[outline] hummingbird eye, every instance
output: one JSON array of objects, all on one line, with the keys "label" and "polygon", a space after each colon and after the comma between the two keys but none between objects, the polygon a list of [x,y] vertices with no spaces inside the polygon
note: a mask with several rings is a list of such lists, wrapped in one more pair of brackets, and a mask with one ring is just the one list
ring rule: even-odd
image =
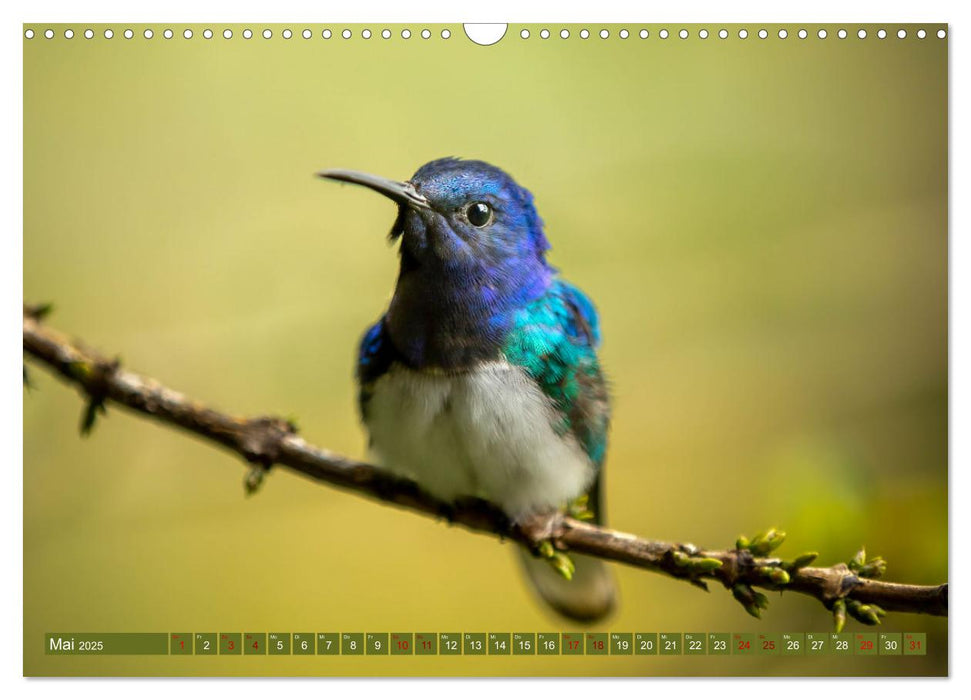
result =
[{"label": "hummingbird eye", "polygon": [[468,220],[472,225],[478,228],[482,228],[490,222],[492,218],[492,208],[487,204],[483,202],[476,202],[471,204],[467,207],[465,212]]}]

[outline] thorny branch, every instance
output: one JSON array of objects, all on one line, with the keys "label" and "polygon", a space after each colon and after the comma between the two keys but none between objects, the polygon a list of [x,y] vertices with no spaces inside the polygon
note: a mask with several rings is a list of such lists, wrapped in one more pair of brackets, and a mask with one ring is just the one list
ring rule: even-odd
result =
[{"label": "thorny branch", "polygon": [[312,479],[429,516],[445,518],[468,529],[518,541],[536,551],[547,542],[560,551],[580,552],[682,579],[707,590],[707,578],[722,583],[751,615],[759,617],[769,600],[755,588],[811,595],[833,612],[836,628],[841,630],[848,614],[866,624],[877,624],[887,610],[946,616],[948,612],[948,585],[921,586],[881,581],[886,565],[880,557],[868,561],[862,549],[851,561],[824,568],[810,566],[817,554],[807,553],[789,561],[769,556],[782,542],[785,534],[772,530],[751,540],[741,536],[732,550],[703,550],[692,545],[656,541],[598,526],[560,512],[535,516],[526,522],[512,523],[496,506],[475,497],[452,503],[443,502],[422,491],[416,483],[315,446],[298,437],[294,424],[275,417],[240,418],[209,408],[149,378],[123,369],[117,360],[111,360],[41,323],[50,306],[24,307],[23,323],[24,351],[37,363],[43,364],[80,389],[87,402],[81,425],[82,432],[89,432],[109,401],[185,430],[239,454],[250,466],[245,482],[248,492],[257,489],[270,466],[281,465]]}]

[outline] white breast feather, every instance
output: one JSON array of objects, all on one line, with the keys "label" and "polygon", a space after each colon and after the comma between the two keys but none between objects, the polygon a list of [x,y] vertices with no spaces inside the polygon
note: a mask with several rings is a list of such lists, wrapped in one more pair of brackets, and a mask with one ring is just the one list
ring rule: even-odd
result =
[{"label": "white breast feather", "polygon": [[499,505],[514,520],[533,512],[557,507],[582,494],[594,479],[594,466],[572,435],[558,436],[552,426],[556,416],[545,395],[522,369],[506,362],[489,362],[465,374],[449,376],[418,372],[396,365],[377,381],[366,413],[375,461],[390,471],[416,480],[429,492],[445,500],[471,495],[483,497]]}]

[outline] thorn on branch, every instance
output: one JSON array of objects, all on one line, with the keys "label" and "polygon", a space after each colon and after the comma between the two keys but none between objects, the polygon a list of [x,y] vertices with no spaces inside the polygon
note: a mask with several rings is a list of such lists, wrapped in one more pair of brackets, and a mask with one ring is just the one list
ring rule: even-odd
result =
[{"label": "thorn on branch", "polygon": [[53,303],[41,303],[33,305],[25,304],[23,306],[23,311],[24,315],[29,317],[36,321],[41,321],[51,313],[54,309]]},{"label": "thorn on branch", "polygon": [[262,416],[245,421],[241,428],[238,439],[240,452],[251,465],[244,479],[244,488],[247,496],[255,494],[263,484],[266,474],[280,456],[280,444],[282,439],[297,432],[297,427],[293,421],[270,416]]},{"label": "thorn on branch", "polygon": [[82,436],[86,437],[90,435],[95,424],[98,414],[106,415],[106,409],[103,398],[97,397],[91,397],[87,404],[83,413],[80,425],[80,432]]},{"label": "thorn on branch", "polygon": [[267,416],[262,416],[244,421],[239,433],[239,448],[245,459],[250,462],[260,464],[268,469],[279,459],[280,451],[280,444],[283,438],[296,433],[296,426],[290,421],[275,417]]},{"label": "thorn on branch", "polygon": [[847,605],[845,599],[839,598],[832,602],[830,609],[832,610],[834,622],[834,628],[837,633],[842,632],[846,622]]},{"label": "thorn on branch", "polygon": [[246,496],[250,496],[256,493],[263,484],[268,468],[261,465],[252,465],[247,472],[244,481],[244,488]]},{"label": "thorn on branch", "polygon": [[769,602],[767,597],[763,594],[753,589],[750,585],[744,583],[740,583],[732,586],[732,593],[735,598],[745,609],[751,616],[761,619],[761,611],[767,609]]},{"label": "thorn on branch", "polygon": [[88,399],[80,424],[80,432],[82,436],[88,436],[93,429],[99,414],[106,415],[105,401],[108,395],[109,381],[120,366],[120,357],[113,360],[92,363],[76,362],[71,365],[71,371],[76,376],[86,392]]}]

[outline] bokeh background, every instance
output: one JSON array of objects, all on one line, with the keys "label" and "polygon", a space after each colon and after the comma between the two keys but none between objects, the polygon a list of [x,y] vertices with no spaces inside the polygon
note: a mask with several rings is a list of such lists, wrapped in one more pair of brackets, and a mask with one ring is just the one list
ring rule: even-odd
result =
[{"label": "bokeh background", "polygon": [[[551,261],[598,302],[604,329],[603,362],[612,379],[615,407],[606,485],[611,524],[645,536],[721,547],[773,524],[789,532],[783,555],[818,549],[823,564],[846,560],[863,544],[889,561],[888,578],[939,584],[948,577],[947,422],[947,41],[886,25],[889,37],[827,34],[780,40],[769,24],[770,38],[719,38],[660,39],[655,25],[647,39],[597,35],[538,37],[522,40],[515,24],[495,47],[477,47],[453,24],[450,39],[414,35],[364,39],[357,25],[351,39],[302,37],[260,36],[222,35],[162,36],[163,26],[130,25],[136,38],[103,38],[104,25],[60,26],[55,39],[24,39],[24,296],[57,305],[52,323],[191,396],[236,413],[294,415],[308,440],[354,457],[365,455],[351,372],[359,336],[388,303],[398,260],[386,241],[395,207],[371,192],[314,180],[319,167],[347,167],[405,179],[424,162],[447,154],[485,159],[508,170],[534,193],[553,245]],[[255,498],[243,497],[241,462],[191,437],[113,409],[87,440],[76,431],[82,406],[76,393],[35,368],[36,390],[24,393],[24,670],[26,674],[594,675],[946,674],[947,620],[892,613],[883,630],[928,632],[929,654],[924,658],[511,657],[69,658],[41,653],[47,631],[545,631],[578,629],[539,608],[519,579],[510,545],[275,472]],[[762,622],[749,617],[724,589],[708,593],[651,573],[616,567],[623,598],[618,614],[596,629],[618,631],[829,631],[830,616],[818,603],[799,595],[775,596]]]}]

